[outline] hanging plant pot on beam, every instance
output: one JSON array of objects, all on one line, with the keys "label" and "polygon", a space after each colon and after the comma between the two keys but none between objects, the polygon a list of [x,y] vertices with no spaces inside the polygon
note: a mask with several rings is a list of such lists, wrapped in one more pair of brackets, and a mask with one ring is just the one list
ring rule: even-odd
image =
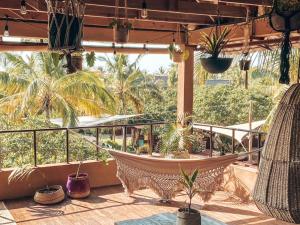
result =
[{"label": "hanging plant pot on beam", "polygon": [[174,43],[172,43],[171,45],[170,43],[168,50],[169,50],[170,58],[174,63],[180,63],[185,60],[187,60],[189,56],[189,52],[187,51],[182,50],[179,46]]},{"label": "hanging plant pot on beam", "polygon": [[269,15],[269,19],[270,25],[274,30],[278,32],[282,32],[283,38],[281,45],[281,52],[280,59],[281,57],[280,70],[280,75],[279,82],[283,84],[289,84],[290,80],[289,74],[290,64],[289,59],[290,61],[290,52],[292,47],[290,40],[290,33],[300,29],[300,0],[274,0],[272,11]]},{"label": "hanging plant pot on beam", "polygon": [[127,43],[129,40],[129,31],[131,30],[132,26],[132,25],[130,22],[121,20],[119,19],[114,19],[110,25],[113,29],[113,36],[114,42],[119,43]]},{"label": "hanging plant pot on beam", "polygon": [[200,43],[200,47],[202,52],[206,55],[208,55],[208,57],[204,57],[200,59],[201,63],[201,64],[204,68],[204,69],[210,73],[222,73],[229,69],[232,63],[232,58],[223,57],[219,57],[220,54],[228,42],[228,38],[231,31],[226,28],[219,34],[215,31],[212,35],[208,35],[204,33],[201,34]]},{"label": "hanging plant pot on beam", "polygon": [[72,54],[81,54],[80,52],[84,50],[81,44],[83,33],[83,22],[85,7],[84,0],[69,0],[65,1],[55,0],[46,0],[48,9],[48,47],[50,51],[54,51],[63,53],[66,58],[67,63],[65,66],[67,69],[67,73],[73,73],[77,71],[77,69],[82,70],[82,57],[77,57]]}]

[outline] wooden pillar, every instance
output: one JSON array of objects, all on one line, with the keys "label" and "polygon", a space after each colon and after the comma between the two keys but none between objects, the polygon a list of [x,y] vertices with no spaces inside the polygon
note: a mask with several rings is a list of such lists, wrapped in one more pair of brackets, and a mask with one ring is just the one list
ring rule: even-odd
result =
[{"label": "wooden pillar", "polygon": [[193,109],[193,86],[194,64],[194,48],[189,46],[184,46],[185,50],[189,52],[189,57],[178,65],[178,83],[177,104],[177,117],[181,119],[185,116],[188,115],[192,115]]}]

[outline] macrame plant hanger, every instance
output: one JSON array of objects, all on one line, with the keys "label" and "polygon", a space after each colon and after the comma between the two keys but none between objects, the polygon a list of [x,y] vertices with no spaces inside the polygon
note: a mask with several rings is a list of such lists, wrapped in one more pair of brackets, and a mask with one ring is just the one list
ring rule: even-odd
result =
[{"label": "macrame plant hanger", "polygon": [[67,63],[66,67],[68,73],[76,72],[76,68],[72,62],[72,58],[71,54],[75,52],[80,52],[84,50],[81,44],[81,42],[83,35],[83,24],[85,8],[85,4],[83,0],[67,0],[63,1],[57,0],[46,0],[48,12],[48,50],[61,53],[66,56]]},{"label": "macrame plant hanger", "polygon": [[290,35],[292,31],[299,30],[300,26],[299,20],[300,20],[300,9],[287,9],[287,11],[280,11],[278,1],[280,0],[273,0],[273,7],[271,12],[269,15],[269,19],[270,25],[275,31],[282,32],[283,36],[283,39],[281,43],[281,52],[280,56],[281,60],[280,67],[280,75],[279,82],[283,84],[289,84],[290,82],[289,72],[290,68],[290,54],[292,46],[290,39]]},{"label": "macrame plant hanger", "polygon": [[240,62],[241,65],[240,66],[243,72],[244,70],[245,72],[245,89],[248,89],[249,78],[248,73],[248,65],[246,65],[250,59],[249,58],[249,48],[250,36],[249,19],[249,8],[247,8],[246,23],[246,27],[244,30],[244,35],[245,41],[243,46],[242,55],[242,59]]}]

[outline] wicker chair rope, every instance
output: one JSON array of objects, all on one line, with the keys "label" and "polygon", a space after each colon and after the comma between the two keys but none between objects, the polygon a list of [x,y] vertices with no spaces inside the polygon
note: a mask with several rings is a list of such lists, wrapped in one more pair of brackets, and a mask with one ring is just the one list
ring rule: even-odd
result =
[{"label": "wicker chair rope", "polygon": [[269,134],[263,151],[259,168],[259,172],[253,194],[253,198],[258,208],[267,215],[292,223],[300,223],[300,148],[299,150],[300,142],[300,84],[293,84],[287,91],[280,102],[271,125]]}]

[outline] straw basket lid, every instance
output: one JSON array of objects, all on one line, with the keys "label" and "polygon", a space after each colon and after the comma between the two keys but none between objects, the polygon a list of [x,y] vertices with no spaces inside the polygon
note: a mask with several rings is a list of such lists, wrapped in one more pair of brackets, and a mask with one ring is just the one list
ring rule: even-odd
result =
[{"label": "straw basket lid", "polygon": [[300,84],[293,84],[286,92],[279,104],[272,122],[269,133],[262,155],[261,162],[259,168],[259,172],[253,194],[253,199],[260,210],[266,214],[279,219],[294,223],[300,223],[300,147]]}]

